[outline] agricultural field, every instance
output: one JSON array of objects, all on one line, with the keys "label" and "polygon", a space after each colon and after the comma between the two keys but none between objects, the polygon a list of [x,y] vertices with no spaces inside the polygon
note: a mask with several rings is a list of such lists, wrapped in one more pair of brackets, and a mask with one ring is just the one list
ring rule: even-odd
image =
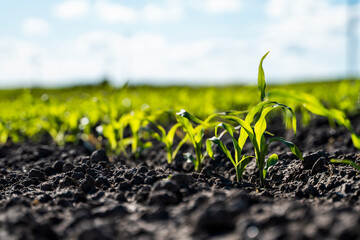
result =
[{"label": "agricultural field", "polygon": [[360,119],[359,80],[344,80],[266,86],[261,62],[259,66],[258,86],[176,86],[162,87],[125,85],[116,89],[105,82],[101,85],[60,89],[21,89],[0,91],[0,203],[0,239],[360,239],[360,205],[360,153]]}]

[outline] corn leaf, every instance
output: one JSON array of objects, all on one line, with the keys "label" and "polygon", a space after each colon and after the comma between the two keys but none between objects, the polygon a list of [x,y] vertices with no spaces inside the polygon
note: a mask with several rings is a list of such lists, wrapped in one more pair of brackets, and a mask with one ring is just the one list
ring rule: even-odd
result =
[{"label": "corn leaf", "polygon": [[234,121],[241,126],[242,126],[241,131],[243,130],[245,133],[246,134],[245,141],[241,142],[240,143],[240,138],[242,138],[241,134],[243,133],[241,132],[240,131],[240,135],[238,143],[239,147],[242,149],[245,143],[247,136],[249,136],[251,141],[253,142],[254,140],[254,132],[249,123],[237,117],[233,116],[223,116],[224,119],[230,120]]},{"label": "corn leaf", "polygon": [[234,164],[235,168],[240,159],[241,155],[242,148],[239,145],[235,137],[234,136],[233,132],[233,128],[232,126],[225,123],[221,123],[216,127],[221,127],[225,129],[224,131],[229,133],[229,134],[231,137],[233,144],[233,146],[235,150],[235,155]]},{"label": "corn leaf", "polygon": [[360,165],[356,164],[354,161],[343,159],[345,160],[335,159],[331,159],[330,162],[333,163],[346,164],[351,166],[357,170],[358,171],[360,171]]},{"label": "corn leaf", "polygon": [[178,152],[186,141],[188,140],[188,135],[186,135],[179,143],[175,149],[172,154],[172,159],[176,159],[175,158]]},{"label": "corn leaf", "polygon": [[214,159],[214,153],[212,149],[213,145],[212,141],[209,139],[207,139],[206,142],[206,150],[208,154],[211,159]]},{"label": "corn leaf", "polygon": [[200,128],[199,131],[196,132],[195,141],[196,143],[200,143],[204,135],[204,129],[202,128]]},{"label": "corn leaf", "polygon": [[276,141],[279,141],[285,144],[291,151],[291,152],[301,160],[304,160],[302,154],[296,145],[293,143],[284,139],[285,138],[278,137],[274,137],[269,140],[269,144]]},{"label": "corn leaf", "polygon": [[184,131],[187,133],[190,140],[194,145],[195,143],[195,131],[193,127],[187,118],[180,115],[177,115],[176,117],[178,122],[182,125]]},{"label": "corn leaf", "polygon": [[271,111],[277,108],[281,108],[284,109],[289,110],[292,116],[293,120],[292,124],[293,126],[294,133],[296,134],[296,127],[297,129],[296,123],[296,119],[293,110],[285,105],[276,103],[278,104],[270,106],[264,108],[259,118],[254,127],[254,131],[256,136],[256,141],[257,143],[261,143],[261,139],[266,129],[267,125],[265,117]]},{"label": "corn leaf", "polygon": [[[199,124],[206,126],[208,126],[208,124],[201,120],[196,117],[190,113],[183,109],[179,112],[175,114],[184,118],[188,118],[187,119]],[[214,114],[209,117],[216,117],[213,115],[217,115],[215,114]]]},{"label": "corn leaf", "polygon": [[[276,102],[268,101],[264,102],[262,102],[253,107],[247,115],[245,119],[245,122],[249,124],[252,124],[256,115],[261,112],[264,107],[276,104]],[[239,145],[241,148],[244,146],[248,136],[247,131],[243,128],[241,128],[239,137],[238,141]]]},{"label": "corn leaf", "polygon": [[237,163],[235,167],[239,167],[239,169],[242,177],[242,174],[245,169],[247,165],[251,160],[251,159],[255,157],[253,156],[243,155],[242,159]]},{"label": "corn leaf", "polygon": [[264,60],[269,53],[268,51],[261,59],[259,66],[258,77],[258,90],[260,97],[261,101],[263,101],[265,97],[265,90],[266,86],[265,77],[264,71],[262,65]]},{"label": "corn leaf", "polygon": [[360,137],[354,133],[351,134],[352,141],[354,145],[357,149],[360,149]]},{"label": "corn leaf", "polygon": [[328,109],[315,97],[309,94],[300,92],[286,91],[288,92],[282,91],[274,91],[267,94],[271,98],[287,98],[295,101],[300,104],[306,109],[314,114],[322,116],[329,118],[329,120],[334,119],[340,125],[344,126],[350,131],[352,140],[354,145],[357,149],[360,149],[360,137],[355,133],[353,129],[350,121],[342,111],[335,109]]},{"label": "corn leaf", "polygon": [[276,154],[272,154],[268,159],[266,165],[266,166],[263,171],[263,176],[265,177],[270,167],[275,165],[277,163],[278,159],[278,155]]},{"label": "corn leaf", "polygon": [[[173,144],[173,142],[175,135],[176,131],[181,125],[180,123],[176,123],[178,124],[173,125],[170,129],[167,135],[166,136],[167,141],[172,144]],[[163,133],[165,133],[164,131],[166,130],[164,130]]]},{"label": "corn leaf", "polygon": [[[224,153],[231,161],[234,166],[236,166],[236,164],[232,156],[231,157],[231,153],[228,149],[222,142],[223,141],[219,141],[221,140],[215,137],[211,137],[213,138],[207,139],[209,140],[215,144],[220,147],[220,148]],[[210,157],[210,154],[209,155]]]}]

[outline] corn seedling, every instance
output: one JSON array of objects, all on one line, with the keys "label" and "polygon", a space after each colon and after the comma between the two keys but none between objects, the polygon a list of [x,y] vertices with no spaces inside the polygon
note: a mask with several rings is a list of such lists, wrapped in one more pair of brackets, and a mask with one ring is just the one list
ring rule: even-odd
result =
[{"label": "corn seedling", "polygon": [[173,150],[173,145],[175,136],[177,129],[182,125],[179,123],[177,123],[171,127],[167,133],[165,129],[159,124],[154,123],[151,123],[155,126],[158,131],[153,131],[150,129],[148,130],[153,138],[154,138],[158,141],[164,144],[167,154],[167,161],[170,165],[175,158],[182,145],[186,142],[187,138],[183,138],[179,143],[177,147]]},{"label": "corn seedling", "polygon": [[118,153],[122,153],[126,156],[127,156],[126,147],[130,145],[132,142],[132,138],[130,137],[124,137],[124,131],[127,126],[128,126],[128,122],[130,121],[131,116],[130,114],[126,114],[121,116],[118,120],[114,120],[112,121],[108,124],[103,124],[103,132],[104,138],[105,136],[109,143],[110,150],[116,152],[118,155]]},{"label": "corn seedling", "polygon": [[331,159],[330,161],[331,163],[342,164],[346,164],[351,166],[359,172],[360,172],[360,165],[357,164],[353,161],[345,159],[344,160],[336,159]]},{"label": "corn seedling", "polygon": [[[253,156],[241,155],[242,148],[240,147],[239,143],[234,136],[234,131],[236,131],[236,129],[230,125],[229,125],[225,123],[220,123],[219,125],[215,127],[215,136],[211,138],[206,140],[206,148],[208,153],[210,157],[214,159],[214,153],[212,149],[213,144],[216,144],[224,153],[230,160],[235,168],[237,181],[239,182],[242,178],[242,176],[246,166],[250,161]],[[235,153],[234,158],[231,153],[231,152],[223,143],[220,139],[223,135],[227,131],[231,137],[235,151]],[[222,134],[218,135],[218,130],[220,127],[225,129],[225,130]]]},{"label": "corn seedling", "polygon": [[345,113],[340,110],[332,108],[333,109],[328,109],[314,96],[310,94],[301,92],[285,91],[274,91],[268,93],[268,98],[278,98],[289,99],[297,103],[302,106],[310,112],[314,114],[326,117],[331,121],[335,120],[338,124],[345,127],[350,131],[353,144],[357,149],[360,149],[360,136],[357,135],[354,130],[349,119],[346,117]]},{"label": "corn seedling", "polygon": [[[263,101],[265,94],[266,83],[265,82],[265,76],[262,65],[263,61],[269,52],[267,52],[262,58],[259,65],[258,84],[259,93],[261,102],[251,109],[244,120],[235,116],[222,116],[223,119],[235,122],[237,125],[241,126],[239,138],[237,140],[234,136],[233,129],[229,124],[221,123],[215,128],[215,137],[211,138],[207,140],[207,150],[211,158],[214,155],[211,147],[212,146],[211,142],[219,146],[220,148],[231,161],[235,168],[236,172],[236,177],[239,182],[242,177],[243,172],[251,157],[246,155],[242,156],[242,150],[248,137],[253,145],[255,154],[256,162],[259,172],[260,183],[263,187],[265,177],[268,169],[278,161],[278,157],[275,153],[269,157],[267,161],[265,159],[268,152],[269,144],[276,141],[280,141],[290,148],[290,149],[299,159],[303,159],[301,152],[299,150],[295,144],[280,137],[272,137],[266,143],[265,135],[267,126],[266,117],[268,113],[275,109],[281,109],[285,112],[288,111],[292,119],[292,127],[296,136],[296,119],[293,110],[288,106],[272,101]],[[217,134],[217,129],[220,127],[230,134],[235,150],[235,157],[231,156],[231,152],[226,147],[220,140],[220,138]]]},{"label": "corn seedling", "polygon": [[[269,168],[277,162],[278,158],[276,154],[274,154],[266,161],[265,159],[268,152],[269,143],[270,144],[276,141],[284,143],[299,159],[304,160],[301,153],[295,144],[280,137],[272,137],[266,142],[265,136],[267,124],[265,116],[274,109],[283,109],[289,111],[293,114],[292,109],[284,105],[274,102],[266,102],[262,102],[255,106],[248,114],[244,120],[235,116],[223,116],[222,118],[232,121],[241,126],[240,134],[238,139],[235,138],[232,129],[229,125],[222,123],[218,126],[224,128],[231,136],[235,151],[235,157],[231,157],[231,153],[221,141],[219,137],[210,138],[207,144],[207,149],[211,157],[213,157],[210,141],[219,146],[220,148],[232,162],[236,171],[238,182],[242,177],[243,172],[250,159],[250,157],[246,155],[242,156],[241,153],[247,139],[249,138],[254,148],[256,162],[259,172],[260,184],[263,185],[266,174]],[[296,121],[294,115],[293,117],[293,126],[294,132],[296,135]]]},{"label": "corn seedling", "polygon": [[[150,118],[147,111],[134,111],[127,114],[122,115],[118,121],[114,120],[109,124],[103,126],[103,132],[104,136],[108,139],[110,146],[111,150],[118,153],[122,153],[126,156],[128,156],[126,149],[129,146],[131,146],[131,153],[137,158],[140,154],[142,150],[151,147],[152,145],[151,141],[143,140],[149,138],[149,134],[147,128],[148,123]],[[129,129],[131,133],[131,136],[125,136],[125,129]],[[155,117],[155,113],[151,116]]]},{"label": "corn seedling", "polygon": [[[220,114],[213,114],[208,117],[203,121],[197,118],[185,110],[181,110],[180,112],[176,113],[176,118],[179,124],[180,123],[182,127],[184,132],[186,133],[185,138],[189,140],[193,146],[195,151],[195,159],[191,153],[185,153],[184,156],[187,159],[193,162],[196,171],[201,171],[201,166],[204,159],[207,154],[202,152],[203,138],[205,129],[209,128],[212,126],[208,123]],[[200,124],[194,128],[191,122],[198,123],[196,124]]]}]

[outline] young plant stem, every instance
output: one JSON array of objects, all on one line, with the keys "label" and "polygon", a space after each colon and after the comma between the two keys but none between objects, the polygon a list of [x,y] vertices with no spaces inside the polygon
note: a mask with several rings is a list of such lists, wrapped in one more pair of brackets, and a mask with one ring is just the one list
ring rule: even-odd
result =
[{"label": "young plant stem", "polygon": [[168,164],[171,164],[172,162],[172,154],[168,149],[167,154],[167,160]]},{"label": "young plant stem", "polygon": [[237,182],[240,182],[242,178],[241,166],[239,163],[235,168],[236,172],[236,176]]},{"label": "young plant stem", "polygon": [[201,146],[202,142],[197,143],[198,147],[195,149],[196,153],[196,159],[195,170],[199,172],[201,171],[201,157],[202,159]]},{"label": "young plant stem", "polygon": [[255,151],[257,152],[256,155],[257,163],[259,171],[260,186],[263,187],[264,185],[264,173],[263,169],[264,171],[265,159],[265,155],[260,152]]}]

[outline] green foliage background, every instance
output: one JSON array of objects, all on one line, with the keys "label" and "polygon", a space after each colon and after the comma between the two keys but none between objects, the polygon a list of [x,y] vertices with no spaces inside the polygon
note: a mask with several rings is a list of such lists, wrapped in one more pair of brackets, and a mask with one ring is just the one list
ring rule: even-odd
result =
[{"label": "green foliage background", "polygon": [[[95,126],[113,126],[123,115],[133,112],[142,111],[165,126],[175,122],[175,112],[185,109],[202,119],[216,112],[232,110],[246,110],[258,103],[257,86],[219,86],[201,87],[179,86],[166,87],[146,86],[129,86],[121,88],[115,88],[108,85],[100,85],[98,86],[76,87],[61,89],[42,89],[36,88],[32,89],[0,90],[0,143],[5,143],[9,136],[15,142],[29,138],[35,141],[38,136],[47,132],[60,144],[66,141],[76,141],[80,136],[86,136],[93,132]],[[339,81],[319,82],[267,86],[268,91],[278,90],[307,92],[320,99],[327,108],[336,108],[343,111],[348,115],[358,114],[360,109],[359,100],[360,80],[343,80]],[[300,109],[296,102],[282,102],[296,110]],[[166,110],[167,114],[158,113]]]}]

